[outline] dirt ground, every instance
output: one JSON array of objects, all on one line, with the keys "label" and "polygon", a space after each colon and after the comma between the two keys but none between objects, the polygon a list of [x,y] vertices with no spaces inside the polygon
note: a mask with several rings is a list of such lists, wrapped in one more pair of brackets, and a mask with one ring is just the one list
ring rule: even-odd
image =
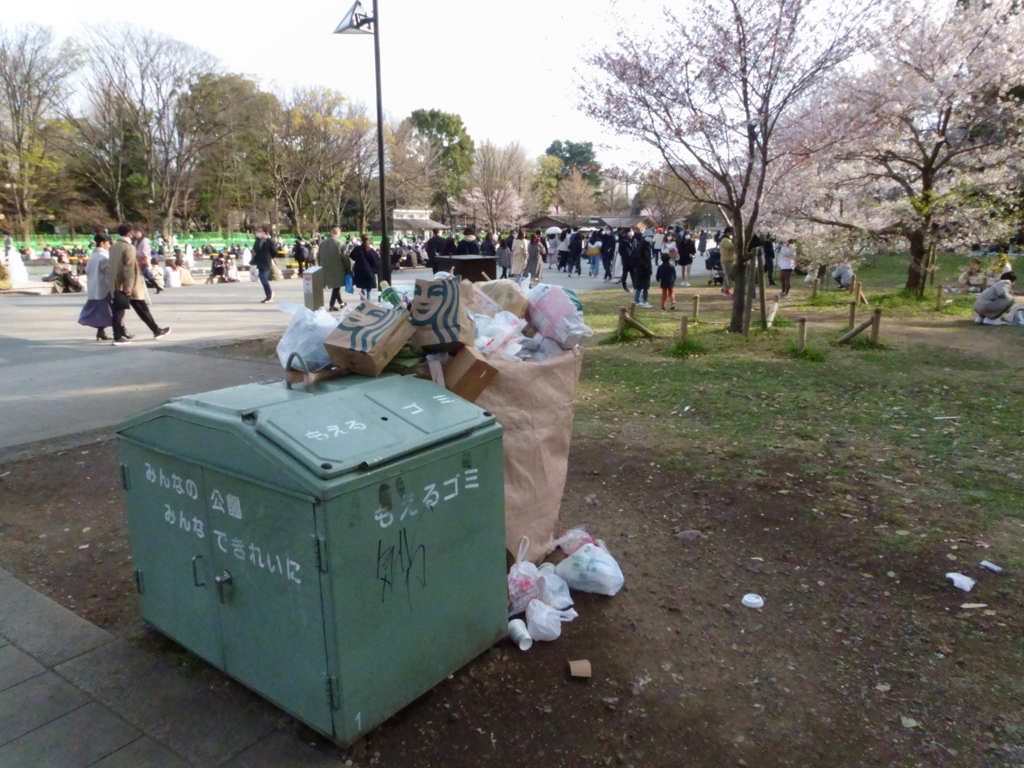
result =
[{"label": "dirt ground", "polygon": [[[358,765],[405,766],[812,766],[1014,766],[1023,764],[1020,669],[1012,667],[1007,651],[1021,642],[1020,578],[1013,572],[985,577],[987,594],[1000,597],[999,611],[960,608],[972,598],[949,588],[942,576],[947,564],[941,552],[924,549],[900,557],[898,571],[879,555],[872,539],[883,525],[874,502],[885,490],[865,483],[849,506],[855,514],[822,516],[815,501],[836,492],[812,482],[783,488],[784,454],[777,471],[741,488],[698,482],[682,470],[660,467],[626,432],[612,440],[576,439],[561,523],[587,525],[619,559],[627,584],[615,598],[576,594],[579,616],[554,643],[538,643],[526,654],[503,641],[346,751],[339,750],[296,723],[292,727],[321,750]],[[0,565],[85,618],[214,684],[230,687],[233,683],[143,625],[138,618],[113,441],[107,441],[0,465]],[[589,658],[595,675],[585,682],[568,678],[567,659]],[[766,607],[754,612],[739,603],[747,591],[763,595]],[[967,539],[958,545],[970,559],[984,557],[981,545]],[[691,529],[702,533],[692,540],[676,535]]]}]

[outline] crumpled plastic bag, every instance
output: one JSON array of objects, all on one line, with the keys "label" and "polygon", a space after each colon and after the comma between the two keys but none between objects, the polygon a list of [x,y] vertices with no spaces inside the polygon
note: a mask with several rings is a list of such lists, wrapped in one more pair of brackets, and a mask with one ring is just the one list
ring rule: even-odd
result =
[{"label": "crumpled plastic bag", "polygon": [[613,596],[620,590],[624,583],[624,577],[617,562],[608,551],[603,541],[584,544],[556,566],[556,573],[566,581],[571,589],[588,592]]},{"label": "crumpled plastic bag", "polygon": [[975,581],[969,577],[959,573],[954,572],[946,573],[946,577],[952,580],[954,586],[964,591],[969,592],[975,586]]},{"label": "crumpled plastic bag", "polygon": [[521,348],[517,354],[517,357],[522,360],[531,360],[535,362],[539,362],[553,355],[559,354],[564,351],[557,343],[552,340],[540,335],[537,335],[531,338],[526,337],[518,338]]},{"label": "crumpled plastic bag", "polygon": [[507,577],[509,598],[509,617],[518,614],[526,610],[529,603],[537,598],[539,594],[539,571],[533,563],[523,560],[529,550],[529,538],[524,536],[519,549],[516,561],[510,569]]},{"label": "crumpled plastic bag", "polygon": [[503,359],[514,360],[521,347],[519,340],[522,331],[526,326],[526,321],[519,318],[510,312],[500,311],[493,318],[483,314],[472,315],[475,336],[474,343],[475,348],[484,355],[495,355]]},{"label": "crumpled plastic bag", "polygon": [[550,545],[550,549],[553,550],[560,547],[565,555],[569,556],[573,554],[587,543],[596,544],[597,540],[590,536],[583,527],[576,527],[564,532],[562,536],[554,540]]},{"label": "crumpled plastic bag", "polygon": [[557,639],[561,632],[561,623],[571,621],[579,615],[574,609],[558,610],[540,600],[535,599],[530,602],[526,609],[526,623],[531,638],[536,641],[552,641]]},{"label": "crumpled plastic bag", "polygon": [[324,342],[338,324],[338,319],[330,315],[327,310],[321,307],[315,313],[304,306],[288,301],[281,301],[279,310],[293,316],[276,349],[279,360],[283,368],[287,366],[288,359],[293,352],[299,353],[311,372],[328,367],[332,362],[324,346]]},{"label": "crumpled plastic bag", "polygon": [[527,293],[528,305],[526,316],[530,324],[542,335],[553,340],[563,349],[572,349],[585,337],[593,336],[593,330],[585,324],[583,314],[560,286],[541,283]]},{"label": "crumpled plastic bag", "polygon": [[538,599],[556,609],[563,610],[571,607],[574,603],[570,595],[568,583],[552,569],[552,572],[541,572],[539,578],[539,590]]}]

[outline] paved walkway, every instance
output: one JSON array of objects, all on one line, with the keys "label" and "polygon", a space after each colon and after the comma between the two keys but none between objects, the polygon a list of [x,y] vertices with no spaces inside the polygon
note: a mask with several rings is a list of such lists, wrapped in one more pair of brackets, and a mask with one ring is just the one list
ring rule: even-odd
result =
[{"label": "paved walkway", "polygon": [[211,691],[61,607],[0,569],[0,765],[4,768],[196,768],[329,768],[343,765],[276,727],[283,714],[251,693]]}]

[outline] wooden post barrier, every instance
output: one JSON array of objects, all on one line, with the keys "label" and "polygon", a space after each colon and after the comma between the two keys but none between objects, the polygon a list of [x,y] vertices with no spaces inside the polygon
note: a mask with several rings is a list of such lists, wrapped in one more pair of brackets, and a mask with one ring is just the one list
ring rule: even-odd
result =
[{"label": "wooden post barrier", "polygon": [[861,303],[870,308],[870,304],[863,291],[862,285],[858,284],[858,294],[857,298],[859,303]]},{"label": "wooden post barrier", "polygon": [[853,276],[850,288],[850,292],[852,296],[856,298],[858,295],[859,286],[859,282],[856,276]]},{"label": "wooden post barrier", "polygon": [[700,295],[698,294],[693,296],[693,304],[692,315],[695,320],[698,318],[700,306]]},{"label": "wooden post barrier", "polygon": [[872,325],[875,321],[874,316],[849,331],[840,338],[837,343],[842,344],[849,341]]},{"label": "wooden post barrier", "polygon": [[686,344],[688,333],[688,322],[689,318],[685,315],[681,317],[680,330],[680,343],[684,345]]},{"label": "wooden post barrier", "polygon": [[767,316],[766,323],[766,328],[771,328],[774,322],[779,305],[778,301],[774,301],[772,304]]},{"label": "wooden post barrier", "polygon": [[856,315],[858,303],[855,299],[849,303],[849,327],[853,328],[856,322]]},{"label": "wooden post barrier", "polygon": [[634,302],[635,303],[631,303],[629,307],[628,314],[630,318],[635,318],[636,303]]},{"label": "wooden post barrier", "polygon": [[939,285],[937,289],[936,300],[936,305],[935,307],[936,311],[941,311],[943,307],[943,286]]},{"label": "wooden post barrier", "polygon": [[874,308],[872,318],[872,323],[870,335],[870,343],[877,347],[880,328],[881,316],[882,312],[881,308]]},{"label": "wooden post barrier", "polygon": [[634,319],[626,315],[625,320],[626,324],[642,333],[645,336],[649,338],[656,338],[656,335],[644,326]]},{"label": "wooden post barrier", "polygon": [[806,345],[806,335],[807,317],[800,317],[798,320],[798,336],[797,351],[798,355],[802,355],[804,353]]},{"label": "wooden post barrier", "polygon": [[623,338],[626,325],[627,309],[625,306],[619,308],[618,330],[618,334],[619,340]]},{"label": "wooden post barrier", "polygon": [[812,299],[816,298],[818,293],[819,285],[820,281],[816,278],[813,282],[812,287]]},{"label": "wooden post barrier", "polygon": [[759,297],[761,326],[763,331],[768,329],[768,324],[766,310],[766,279],[762,251],[760,248],[757,253]]}]

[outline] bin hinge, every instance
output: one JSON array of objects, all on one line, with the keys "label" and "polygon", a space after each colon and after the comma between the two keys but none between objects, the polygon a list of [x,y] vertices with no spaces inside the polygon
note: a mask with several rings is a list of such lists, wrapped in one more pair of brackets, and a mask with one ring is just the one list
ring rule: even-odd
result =
[{"label": "bin hinge", "polygon": [[327,548],[327,543],[325,537],[321,536],[315,536],[314,541],[318,568],[320,572],[327,573],[329,568]]},{"label": "bin hinge", "polygon": [[326,676],[326,689],[330,708],[333,710],[339,710],[341,707],[341,699],[339,682],[336,676]]},{"label": "bin hinge", "polygon": [[133,577],[135,585],[136,590],[140,595],[144,593],[144,588],[143,575],[142,571],[137,568],[133,570]]},{"label": "bin hinge", "polygon": [[131,491],[130,474],[130,467],[126,464],[121,464],[120,466],[122,486],[125,491]]}]

